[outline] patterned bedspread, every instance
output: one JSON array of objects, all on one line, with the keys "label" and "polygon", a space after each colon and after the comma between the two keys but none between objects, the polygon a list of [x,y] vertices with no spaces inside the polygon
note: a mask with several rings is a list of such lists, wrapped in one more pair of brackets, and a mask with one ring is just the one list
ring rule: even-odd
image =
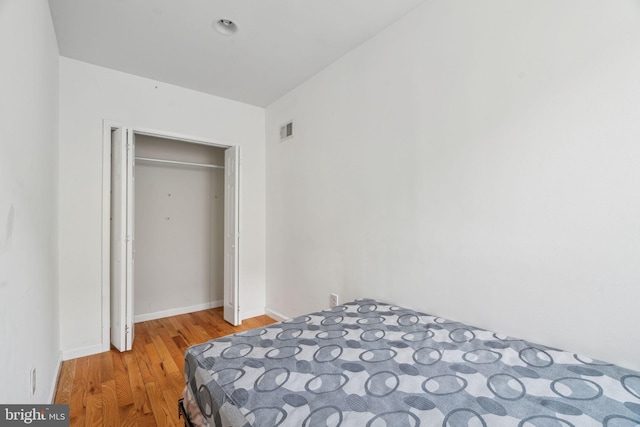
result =
[{"label": "patterned bedspread", "polygon": [[212,426],[257,426],[525,426],[529,427],[568,426],[584,427],[597,426],[640,426],[640,373],[559,350],[504,336],[456,322],[371,300],[358,300],[326,311],[315,313],[193,346],[186,352],[185,375],[188,389],[195,398],[202,413]]}]

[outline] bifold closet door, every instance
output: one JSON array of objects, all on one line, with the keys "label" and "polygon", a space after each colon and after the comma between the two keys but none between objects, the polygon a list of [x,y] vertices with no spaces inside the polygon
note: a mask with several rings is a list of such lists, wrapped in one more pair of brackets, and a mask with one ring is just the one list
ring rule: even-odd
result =
[{"label": "bifold closet door", "polygon": [[239,325],[241,322],[239,310],[239,285],[238,276],[239,271],[238,267],[239,247],[239,223],[238,219],[239,205],[239,147],[230,147],[225,150],[225,178],[224,182],[225,188],[224,199],[225,201],[224,212],[224,302],[223,315],[225,320],[233,325]]},{"label": "bifold closet door", "polygon": [[111,207],[112,211],[111,232],[111,298],[110,302],[111,310],[111,344],[120,351],[127,351],[132,349],[133,336],[133,303],[134,227],[134,154],[135,144],[133,130],[125,128],[119,128],[112,132],[112,186]]}]

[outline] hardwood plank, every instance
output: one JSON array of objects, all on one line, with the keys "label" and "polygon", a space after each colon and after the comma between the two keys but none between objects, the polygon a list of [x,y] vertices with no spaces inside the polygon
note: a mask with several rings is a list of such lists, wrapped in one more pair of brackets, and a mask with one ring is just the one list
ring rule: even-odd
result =
[{"label": "hardwood plank", "polygon": [[202,326],[198,317],[193,313],[189,313],[191,314],[184,315],[189,317],[189,322],[185,322],[185,328],[190,330],[192,334],[198,342],[204,342],[208,340],[211,335],[206,332]]},{"label": "hardwood plank", "polygon": [[90,357],[76,359],[76,374],[73,381],[71,396],[69,401],[70,407],[70,426],[84,426],[86,417],[86,390]]},{"label": "hardwood plank", "polygon": [[[184,327],[189,321],[188,317],[184,315],[176,316],[176,318],[170,318],[169,320],[175,327],[179,335],[183,338],[186,343],[196,343],[203,342],[192,334],[188,327]],[[176,319],[178,317],[182,318],[180,320]]]},{"label": "hardwood plank", "polygon": [[102,374],[101,365],[101,359],[103,355],[99,354],[94,357],[89,356],[89,363],[87,379],[87,396],[91,395],[100,394],[101,390],[101,378]]},{"label": "hardwood plank", "polygon": [[74,360],[64,361],[62,364],[59,382],[62,386],[57,389],[54,401],[55,404],[65,403],[70,401],[73,383],[73,379],[75,375],[77,359],[72,359]]},{"label": "hardwood plank", "polygon": [[199,319],[200,324],[202,328],[207,334],[209,336],[215,336],[219,335],[219,331],[216,327],[217,320],[207,312],[197,312],[192,314]]},{"label": "hardwood plank", "polygon": [[106,354],[109,354],[113,356],[113,362],[115,382],[117,403],[118,403],[118,410],[122,417],[121,418],[126,419],[132,407],[135,411],[133,396],[131,389],[131,385],[129,381],[129,374],[125,365],[124,353],[110,352]]},{"label": "hardwood plank", "polygon": [[170,379],[168,378],[168,374],[160,356],[157,351],[153,343],[145,346],[147,354],[151,363],[150,364],[150,371],[153,376],[154,380],[149,382],[155,382],[161,390],[170,387]]},{"label": "hardwood plank", "polygon": [[132,349],[132,351],[137,352],[143,351],[144,346],[150,343],[150,339],[149,334],[147,327],[147,322],[139,322],[134,325],[134,339]]},{"label": "hardwood plank", "polygon": [[176,343],[175,339],[179,339],[183,342],[180,337],[171,337],[166,329],[158,331],[158,338],[161,339],[179,371],[183,373],[184,363],[184,353],[187,348],[180,348]]},{"label": "hardwood plank", "polygon": [[101,384],[102,404],[102,421],[101,426],[106,427],[117,426],[121,425],[119,417],[119,411],[117,399],[116,386],[114,378],[109,380]]},{"label": "hardwood plank", "polygon": [[100,354],[63,362],[55,399],[55,403],[68,403],[70,407],[70,426],[183,426],[183,421],[178,419],[177,400],[181,397],[184,386],[183,364],[185,350],[190,346],[229,334],[273,323],[273,319],[263,316],[245,320],[241,326],[234,327],[224,322],[222,307],[200,312],[137,323],[135,327],[135,337],[132,351],[121,353],[114,349]]},{"label": "hardwood plank", "polygon": [[179,417],[178,405],[178,401],[182,396],[182,392],[178,393],[173,389],[171,390],[166,390],[162,391],[163,396],[168,405],[169,415],[174,424],[174,425],[182,427],[184,425],[184,421]]},{"label": "hardwood plank", "polygon": [[101,379],[102,383],[110,381],[115,380],[114,372],[113,357],[112,352],[105,352],[99,354],[100,358],[101,374]]},{"label": "hardwood plank", "polygon": [[[145,425],[152,426],[152,423],[143,424],[138,422],[136,410],[133,403],[125,406],[120,406],[118,409],[119,418],[120,422],[119,427],[131,427]],[[150,421],[154,422],[152,414],[149,414],[148,417],[150,417]]]},{"label": "hardwood plank", "polygon": [[182,351],[186,350],[188,347],[187,343],[184,340],[182,336],[173,336],[172,339],[176,346]]},{"label": "hardwood plank", "polygon": [[124,358],[129,378],[136,416],[139,425],[144,424],[145,420],[153,421],[152,409],[149,403],[142,375],[139,368],[138,362],[134,354],[128,354]]},{"label": "hardwood plank", "polygon": [[102,427],[102,398],[101,393],[95,393],[87,395],[86,412],[86,418],[85,425],[92,427]]},{"label": "hardwood plank", "polygon": [[162,366],[166,376],[169,381],[170,385],[169,389],[175,388],[176,389],[180,389],[185,386],[183,375],[183,369],[179,368],[171,354],[167,348],[159,333],[152,338],[157,351],[161,359]]},{"label": "hardwood plank", "polygon": [[173,348],[173,341],[168,338],[164,330],[160,329],[152,338],[152,341],[166,368],[168,372],[179,371],[180,364],[176,363],[171,352],[169,351],[168,346]]},{"label": "hardwood plank", "polygon": [[102,417],[103,413],[102,408],[102,397],[101,378],[102,374],[101,363],[101,355],[96,355],[96,357],[90,357],[87,381],[86,414],[86,425],[91,427],[96,426],[102,426]]},{"label": "hardwood plank", "polygon": [[175,426],[176,424],[172,416],[172,412],[164,398],[164,397],[160,388],[156,383],[152,382],[145,385],[151,406],[153,410],[153,414],[157,426],[161,427],[166,426]]}]

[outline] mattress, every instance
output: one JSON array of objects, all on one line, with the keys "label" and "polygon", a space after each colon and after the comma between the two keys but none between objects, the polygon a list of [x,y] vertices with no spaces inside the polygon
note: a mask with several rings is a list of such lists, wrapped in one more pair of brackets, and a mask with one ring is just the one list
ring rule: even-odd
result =
[{"label": "mattress", "polygon": [[185,357],[186,391],[192,419],[215,426],[528,426],[617,426],[640,426],[640,373],[560,350],[505,336],[471,326],[373,300],[366,299],[352,302],[331,309],[210,341],[188,348]]}]

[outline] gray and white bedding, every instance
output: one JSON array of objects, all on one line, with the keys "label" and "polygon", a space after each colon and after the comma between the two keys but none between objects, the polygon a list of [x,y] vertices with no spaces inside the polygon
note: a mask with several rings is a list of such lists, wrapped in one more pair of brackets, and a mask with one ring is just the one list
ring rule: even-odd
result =
[{"label": "gray and white bedding", "polygon": [[372,300],[359,300],[341,306],[200,344],[187,349],[185,360],[186,395],[193,396],[202,415],[200,419],[216,426],[444,426],[525,426],[529,427],[570,426],[582,427],[599,426],[622,427],[640,425],[640,373],[556,349],[505,336],[456,322]]}]

